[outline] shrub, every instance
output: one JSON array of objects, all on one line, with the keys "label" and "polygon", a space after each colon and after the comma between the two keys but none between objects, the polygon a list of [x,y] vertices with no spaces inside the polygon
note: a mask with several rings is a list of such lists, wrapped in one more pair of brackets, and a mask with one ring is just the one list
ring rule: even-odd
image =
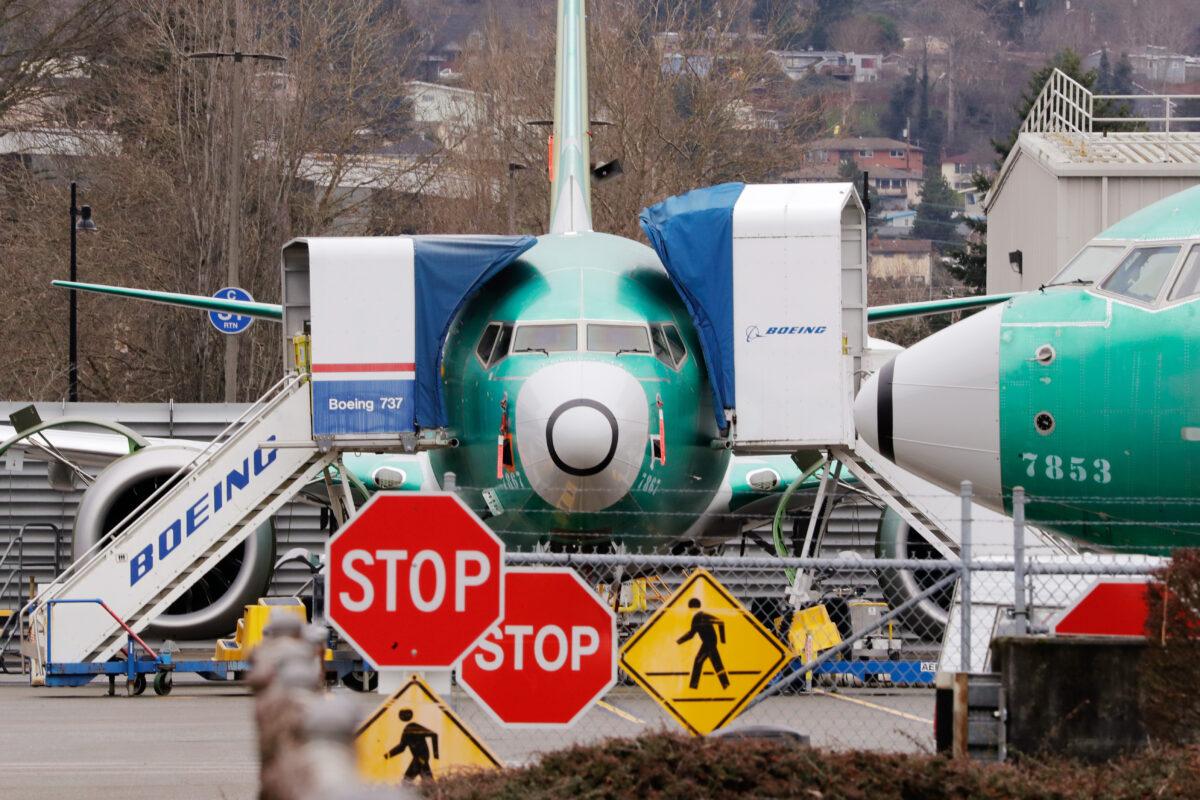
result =
[{"label": "shrub", "polygon": [[1200,642],[1200,549],[1181,549],[1175,551],[1169,564],[1157,572],[1148,586],[1147,651],[1140,664],[1137,675],[1140,685],[1142,715],[1148,733],[1153,740],[1164,743],[1186,743],[1200,741]]},{"label": "shrub", "polygon": [[826,751],[793,747],[762,740],[695,739],[679,735],[649,734],[635,739],[620,739],[548,753],[532,766],[489,772],[477,772],[421,786],[425,796],[437,800],[560,800],[627,800],[689,800],[757,798],[802,798],[806,800],[960,800],[1070,800],[1103,797],[1117,800],[1195,798],[1200,788],[1200,748],[1152,748],[1135,756],[1094,767],[1063,760],[1035,761],[1018,766],[956,761],[939,756]]}]

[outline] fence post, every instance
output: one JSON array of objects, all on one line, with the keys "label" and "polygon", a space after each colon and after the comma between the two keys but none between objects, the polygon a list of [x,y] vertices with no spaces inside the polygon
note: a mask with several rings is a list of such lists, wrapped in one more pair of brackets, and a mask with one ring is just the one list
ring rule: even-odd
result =
[{"label": "fence post", "polygon": [[1022,486],[1013,488],[1012,499],[1013,522],[1014,594],[1014,604],[1013,609],[1015,635],[1025,635],[1029,629],[1028,612],[1026,606],[1025,583],[1025,493]]},{"label": "fence post", "polygon": [[961,519],[960,552],[961,569],[960,582],[961,631],[960,650],[960,671],[971,672],[971,565],[972,483],[964,480],[961,484]]}]

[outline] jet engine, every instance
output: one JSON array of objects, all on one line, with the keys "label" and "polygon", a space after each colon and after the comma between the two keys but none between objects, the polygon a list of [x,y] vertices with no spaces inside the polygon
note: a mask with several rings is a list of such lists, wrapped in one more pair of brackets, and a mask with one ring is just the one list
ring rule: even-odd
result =
[{"label": "jet engine", "polygon": [[[941,559],[937,550],[892,509],[886,508],[880,520],[876,541],[876,557],[895,559]],[[884,597],[890,608],[895,608],[910,600],[945,576],[944,570],[915,570],[890,568],[879,570],[878,579]],[[902,616],[901,622],[906,628],[924,636],[940,636],[948,622],[953,587],[942,590],[920,601]]]},{"label": "jet engine", "polygon": [[[273,524],[268,520],[242,546],[236,548],[170,606],[149,628],[150,635],[184,640],[210,638],[226,635],[234,629],[245,605],[265,594],[271,578],[275,545]],[[117,459],[101,472],[85,492],[79,504],[74,525],[73,559],[80,558],[148,497],[195,457],[197,449],[182,445],[153,445]]]}]

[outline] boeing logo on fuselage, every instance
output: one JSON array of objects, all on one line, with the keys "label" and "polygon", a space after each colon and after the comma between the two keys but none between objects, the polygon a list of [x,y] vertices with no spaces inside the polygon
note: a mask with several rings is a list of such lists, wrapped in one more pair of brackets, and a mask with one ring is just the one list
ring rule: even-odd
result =
[{"label": "boeing logo on fuselage", "polygon": [[822,334],[827,331],[827,326],[775,326],[767,327],[764,333],[756,324],[747,327],[745,334],[747,342],[768,336],[787,335]]},{"label": "boeing logo on fuselage", "polygon": [[[240,468],[231,470],[209,490],[200,493],[182,516],[175,519],[158,535],[156,543],[147,544],[130,561],[130,587],[135,584],[149,573],[159,561],[167,557],[181,544],[185,537],[190,537],[210,520],[210,515],[218,512],[233,498],[235,490],[244,489],[276,460],[277,450],[256,449],[252,455],[243,459]],[[272,434],[267,440],[275,440],[276,436]]]}]

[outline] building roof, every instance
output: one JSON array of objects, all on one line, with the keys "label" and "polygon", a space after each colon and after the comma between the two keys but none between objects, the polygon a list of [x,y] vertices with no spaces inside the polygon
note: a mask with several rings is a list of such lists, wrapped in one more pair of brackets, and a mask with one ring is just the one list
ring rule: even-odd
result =
[{"label": "building roof", "polygon": [[985,208],[990,209],[1019,159],[1030,158],[1055,177],[1165,177],[1200,176],[1200,133],[1184,132],[1135,132],[1131,133],[1063,132],[1032,133],[1023,131],[1002,167],[985,201]]},{"label": "building roof", "polygon": [[895,169],[886,167],[876,167],[869,170],[869,178],[900,179],[922,181],[924,177],[922,172],[919,171]]},{"label": "building roof", "polygon": [[[1093,116],[1095,94],[1056,68],[1032,105],[1023,123],[1017,141],[1005,160],[984,202],[985,210],[989,210],[1001,193],[1009,175],[1020,160],[1028,158],[1055,177],[1128,177],[1147,178],[1200,176],[1200,133],[1173,131],[1106,132],[1097,130],[1112,119]],[[1162,117],[1127,117],[1129,126],[1161,127]],[[1143,95],[1140,99],[1169,110],[1174,102],[1171,95]]]},{"label": "building roof", "polygon": [[924,151],[921,147],[897,140],[883,137],[830,137],[808,142],[805,149],[845,150],[874,149],[882,150],[907,148],[916,151]]},{"label": "building roof", "polygon": [[933,251],[932,241],[927,239],[909,239],[905,238],[891,239],[883,239],[875,238],[868,241],[868,253],[882,254],[889,253],[927,254]]}]

